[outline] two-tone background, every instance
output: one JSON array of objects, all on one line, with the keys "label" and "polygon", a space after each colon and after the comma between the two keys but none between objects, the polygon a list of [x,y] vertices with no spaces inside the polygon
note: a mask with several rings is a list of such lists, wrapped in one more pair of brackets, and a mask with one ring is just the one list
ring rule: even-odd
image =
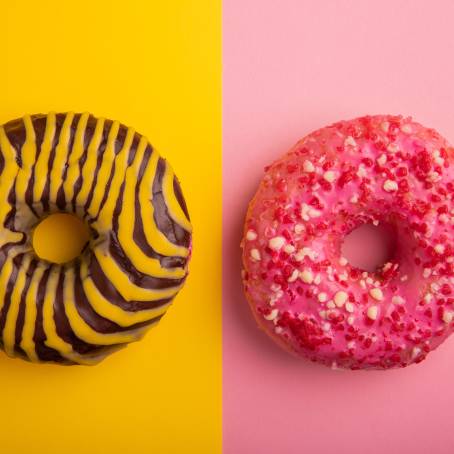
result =
[{"label": "two-tone background", "polygon": [[77,110],[118,119],[144,133],[172,164],[182,183],[194,226],[194,253],[189,280],[166,317],[142,342],[134,344],[94,368],[38,366],[0,356],[0,454],[123,453],[184,454],[361,454],[450,454],[454,452],[454,340],[449,341],[420,365],[397,371],[342,373],[299,361],[280,351],[257,330],[241,293],[239,245],[245,208],[261,176],[263,166],[290,147],[300,136],[335,120],[371,113],[403,113],[439,130],[454,143],[454,2],[439,0],[223,0],[69,0],[0,0],[0,123],[26,113]]}]

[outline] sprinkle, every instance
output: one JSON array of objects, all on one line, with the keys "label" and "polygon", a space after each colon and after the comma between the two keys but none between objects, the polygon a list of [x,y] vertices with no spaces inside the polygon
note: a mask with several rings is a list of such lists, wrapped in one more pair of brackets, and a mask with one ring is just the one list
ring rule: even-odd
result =
[{"label": "sprinkle", "polygon": [[297,269],[294,269],[291,275],[288,279],[287,281],[291,283],[292,282],[296,281],[298,277],[299,273]]},{"label": "sprinkle", "polygon": [[322,213],[320,213],[322,212],[318,210],[311,208],[313,209],[310,209],[308,213],[310,218],[320,217]]},{"label": "sprinkle", "polygon": [[269,247],[273,250],[280,250],[285,243],[285,238],[280,236],[276,236],[278,237],[271,238],[269,241]]},{"label": "sprinkle", "polygon": [[246,239],[249,241],[255,241],[253,240],[257,239],[257,233],[253,230],[248,230],[246,234]]},{"label": "sprinkle", "polygon": [[275,327],[275,333],[277,334],[281,334],[283,332],[283,328],[279,326]]},{"label": "sprinkle", "polygon": [[301,224],[295,224],[294,228],[294,232],[297,234],[299,234],[303,232],[304,228],[305,227]]},{"label": "sprinkle", "polygon": [[327,322],[325,322],[322,326],[323,331],[327,332],[328,331],[330,330],[331,326],[331,324]]},{"label": "sprinkle", "polygon": [[424,301],[426,304],[430,303],[431,299],[432,301],[433,295],[431,293],[427,293],[424,297]]},{"label": "sprinkle", "polygon": [[251,258],[256,261],[260,261],[261,259],[261,255],[259,251],[260,250],[253,248],[255,249],[251,249],[250,254]]},{"label": "sprinkle", "polygon": [[387,147],[387,151],[391,153],[396,153],[399,149],[398,145],[395,143],[390,143]]},{"label": "sprinkle", "polygon": [[310,270],[306,269],[305,269],[299,275],[302,281],[308,284],[311,284],[313,281],[313,274]]},{"label": "sprinkle", "polygon": [[412,132],[412,128],[410,124],[406,124],[402,125],[400,129],[401,129],[401,131],[407,134],[411,133]]},{"label": "sprinkle", "polygon": [[377,319],[378,311],[378,307],[376,306],[370,306],[367,310],[367,317],[372,320],[376,320]]},{"label": "sprinkle", "polygon": [[423,273],[423,278],[425,278],[425,279],[429,277],[430,277],[431,273],[432,275],[432,270],[429,268],[424,268]]},{"label": "sprinkle", "polygon": [[331,183],[336,179],[336,175],[335,172],[331,171],[326,171],[323,176],[324,180]]},{"label": "sprinkle", "polygon": [[334,302],[337,307],[341,307],[345,304],[348,299],[348,294],[344,291],[338,291],[334,296]]},{"label": "sprinkle", "polygon": [[384,166],[386,164],[387,160],[387,156],[384,154],[380,155],[377,159],[377,162],[380,166]]},{"label": "sprinkle", "polygon": [[344,144],[346,146],[352,146],[352,147],[356,146],[356,142],[354,138],[351,136],[349,136],[345,139]]},{"label": "sprinkle", "polygon": [[402,297],[397,295],[398,296],[393,296],[392,301],[393,305],[394,304],[400,305],[405,303],[405,301]]},{"label": "sprinkle", "polygon": [[307,256],[312,260],[315,260],[317,257],[317,253],[313,250],[312,249],[307,247],[304,247],[296,253],[294,258],[295,260],[300,262],[301,261]]},{"label": "sprinkle", "polygon": [[342,266],[346,266],[348,264],[348,260],[344,257],[341,257],[339,260],[339,264]]},{"label": "sprinkle", "polygon": [[349,316],[347,319],[347,323],[350,325],[353,325],[355,318],[353,316]]},{"label": "sprinkle", "polygon": [[383,299],[383,294],[381,289],[379,288],[374,288],[369,291],[370,296],[374,299],[378,301],[384,300]]},{"label": "sprinkle", "polygon": [[279,292],[281,290],[281,286],[279,284],[273,283],[271,286],[271,290],[274,292]]},{"label": "sprinkle", "polygon": [[363,280],[359,280],[361,281],[359,282],[362,289],[366,289],[367,285],[366,287],[366,283],[365,280],[361,279]]},{"label": "sprinkle", "polygon": [[441,244],[437,244],[434,248],[435,252],[438,254],[443,254],[445,250],[445,247]]},{"label": "sprinkle", "polygon": [[295,251],[295,247],[293,245],[289,244],[288,244],[284,246],[284,252],[288,253],[286,254],[291,254]]},{"label": "sprinkle", "polygon": [[345,305],[345,308],[347,312],[352,313],[354,312],[354,307],[353,303],[349,302],[348,301]]},{"label": "sprinkle", "polygon": [[311,173],[315,171],[315,168],[312,162],[308,160],[305,160],[303,163],[303,170],[308,173]]},{"label": "sprinkle", "polygon": [[413,360],[414,359],[420,354],[422,350],[418,347],[414,347],[412,350],[411,356]]},{"label": "sprinkle", "polygon": [[357,194],[354,194],[350,199],[350,203],[354,204],[358,203],[359,198]]},{"label": "sprinkle", "polygon": [[379,220],[373,220],[372,223],[374,226],[378,226],[379,224]]},{"label": "sprinkle", "polygon": [[327,311],[325,310],[323,310],[319,312],[319,316],[323,319],[326,319],[327,315]]},{"label": "sprinkle", "polygon": [[327,294],[323,292],[322,292],[318,294],[318,301],[323,303],[327,301]]},{"label": "sprinkle", "polygon": [[388,121],[383,121],[385,122],[382,122],[380,126],[381,128],[384,132],[388,132],[389,128],[390,125]]},{"label": "sprinkle", "polygon": [[314,284],[319,285],[321,282],[321,275],[317,275],[314,279]]},{"label": "sprinkle", "polygon": [[327,308],[332,309],[334,309],[336,306],[334,302],[330,300],[327,304]]},{"label": "sprinkle", "polygon": [[265,319],[271,321],[277,318],[278,314],[279,314],[279,310],[277,309],[273,309],[269,314],[264,316]]},{"label": "sprinkle", "polygon": [[383,189],[387,192],[393,192],[397,190],[398,189],[398,185],[395,181],[391,180],[387,179],[389,180],[386,180],[383,186]]},{"label": "sprinkle", "polygon": [[445,311],[443,314],[443,321],[448,324],[452,322],[453,318],[453,312],[449,311]]},{"label": "sprinkle", "polygon": [[355,346],[355,341],[349,341],[347,344],[347,348],[349,349],[353,349]]},{"label": "sprinkle", "polygon": [[405,276],[402,276],[400,280],[403,282],[407,281],[408,279],[408,275],[403,275]]}]

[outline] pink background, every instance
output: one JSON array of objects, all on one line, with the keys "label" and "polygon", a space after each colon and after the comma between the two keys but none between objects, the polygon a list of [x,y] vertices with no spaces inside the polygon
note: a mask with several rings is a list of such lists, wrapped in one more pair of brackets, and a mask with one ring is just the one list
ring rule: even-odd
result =
[{"label": "pink background", "polygon": [[263,167],[308,132],[336,120],[371,113],[408,113],[426,125],[435,127],[454,143],[454,1],[396,1],[224,0],[224,367],[224,454],[358,453],[445,454],[454,453],[454,339],[450,340],[420,365],[401,370],[382,372],[338,372],[295,359],[278,349],[255,327],[240,286],[240,237],[246,206],[261,177]]}]

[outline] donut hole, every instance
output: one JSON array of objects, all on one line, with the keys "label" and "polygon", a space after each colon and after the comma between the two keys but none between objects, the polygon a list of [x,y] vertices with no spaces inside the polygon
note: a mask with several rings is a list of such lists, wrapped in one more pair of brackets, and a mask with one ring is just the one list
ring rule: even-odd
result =
[{"label": "donut hole", "polygon": [[375,271],[386,263],[393,259],[396,249],[396,235],[391,226],[383,225],[363,224],[345,236],[341,249],[342,256],[346,258],[351,265],[364,271],[371,272]]},{"label": "donut hole", "polygon": [[71,214],[63,213],[57,213],[44,218],[34,229],[32,240],[32,244],[35,252],[38,257],[53,263],[60,264],[66,263],[76,258],[80,255],[90,239],[91,236],[89,227],[81,220],[77,217]]}]

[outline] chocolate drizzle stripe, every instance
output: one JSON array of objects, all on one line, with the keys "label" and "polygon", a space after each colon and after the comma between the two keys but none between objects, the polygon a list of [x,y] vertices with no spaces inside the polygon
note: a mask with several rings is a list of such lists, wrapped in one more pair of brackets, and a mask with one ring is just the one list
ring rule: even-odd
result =
[{"label": "chocolate drizzle stripe", "polygon": [[[0,128],[0,276],[0,345],[10,354],[36,361],[46,361],[68,364],[92,364],[129,342],[139,339],[147,327],[160,319],[186,279],[191,239],[190,229],[182,228],[169,210],[176,210],[189,217],[176,177],[166,171],[165,163],[141,135],[119,123],[96,118],[88,114],[53,113],[46,115],[34,115],[10,122]],[[59,211],[73,212],[86,220],[93,234],[91,241],[80,257],[65,265],[51,265],[31,255],[31,233],[38,219]],[[168,192],[171,177],[171,194],[166,197],[161,185],[165,176]]]}]

